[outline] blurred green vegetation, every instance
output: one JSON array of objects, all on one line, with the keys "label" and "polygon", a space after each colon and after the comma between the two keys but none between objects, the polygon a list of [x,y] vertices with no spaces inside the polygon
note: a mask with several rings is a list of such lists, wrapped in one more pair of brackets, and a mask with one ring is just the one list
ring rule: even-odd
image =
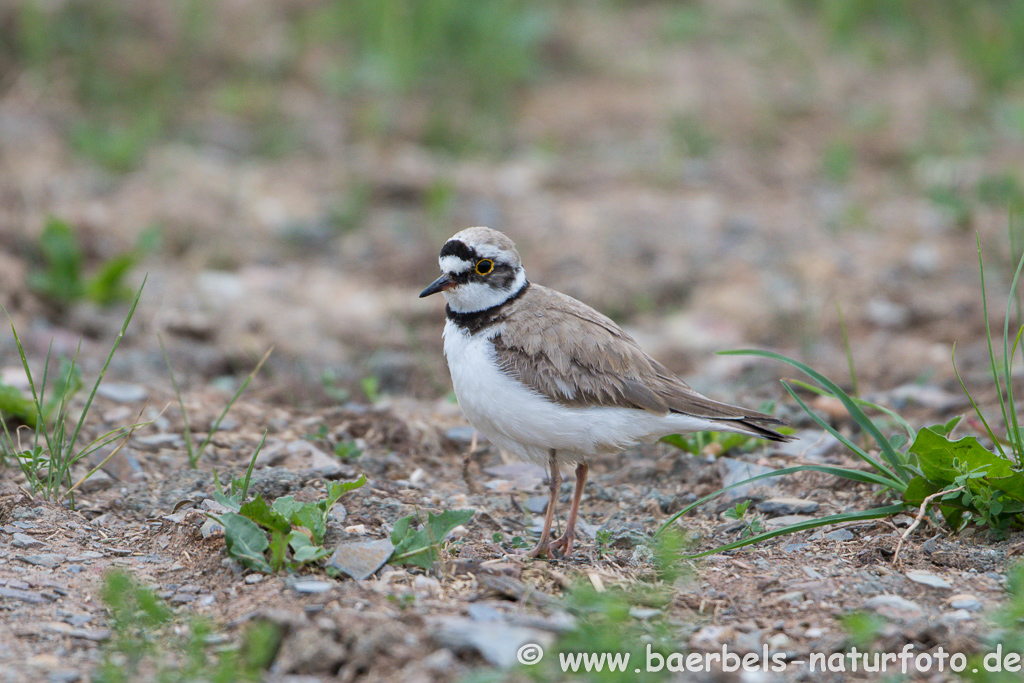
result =
[{"label": "blurred green vegetation", "polygon": [[962,60],[987,86],[997,90],[1003,90],[1019,83],[1024,72],[1024,3],[1014,0],[790,0],[794,5],[816,17],[824,29],[837,44],[849,46],[870,44],[877,37],[921,54],[952,45]]},{"label": "blurred green vegetation", "polygon": [[[604,13],[624,22],[628,13],[657,8],[651,41],[680,42],[721,38],[724,49],[742,51],[745,23],[727,19],[706,1],[606,0],[599,2],[524,0],[317,0],[239,6],[222,0],[24,0],[0,6],[0,88],[27,74],[75,152],[116,173],[137,168],[153,144],[167,140],[214,143],[243,154],[282,155],[316,142],[307,126],[297,123],[295,110],[307,95],[337,105],[351,137],[411,136],[428,147],[453,154],[507,146],[518,95],[549,73],[588,62],[574,53],[579,12]],[[1019,86],[1024,69],[1024,3],[1012,0],[776,0],[766,4],[770,13],[806,17],[805,29],[822,31],[838,49],[857,49],[874,59],[951,52],[975,74],[984,92],[1003,93]],[[715,140],[695,119],[682,116],[673,121],[673,142],[688,156],[704,156]],[[842,183],[850,160],[837,145],[823,162],[825,174]],[[1012,102],[1002,118],[1024,119]],[[342,224],[360,202],[340,209]]]},{"label": "blurred green vegetation", "polygon": [[[381,111],[402,111],[395,98],[426,98],[429,111],[501,112],[515,90],[543,72],[544,47],[552,26],[552,6],[537,0],[478,0],[470,4],[453,0],[338,0],[265,6],[244,14],[221,0],[178,0],[169,3],[152,0],[69,0],[58,3],[29,0],[0,9],[0,65],[6,73],[25,71],[42,81],[48,98],[70,100],[62,118],[68,143],[78,153],[117,173],[135,168],[153,143],[166,139],[197,139],[202,119],[224,114],[248,129],[239,137],[246,153],[273,154],[287,153],[299,142],[288,126],[282,86],[291,81],[345,101],[357,101],[364,95],[385,97]],[[460,147],[464,132],[441,129],[434,114],[430,134],[447,147]],[[371,132],[388,129],[390,121],[380,124],[381,110],[362,115]]]}]

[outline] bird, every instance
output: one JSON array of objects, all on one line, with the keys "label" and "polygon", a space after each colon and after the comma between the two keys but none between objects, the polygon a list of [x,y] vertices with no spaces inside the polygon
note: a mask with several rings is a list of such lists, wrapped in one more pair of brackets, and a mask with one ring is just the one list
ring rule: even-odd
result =
[{"label": "bird", "polygon": [[[573,297],[529,281],[514,242],[503,233],[484,226],[461,230],[445,242],[438,257],[441,275],[420,292],[420,299],[441,292],[447,301],[443,345],[456,397],[467,420],[493,444],[517,458],[537,463],[549,470],[549,495],[541,537],[528,555],[538,557],[558,552],[567,558],[572,552],[580,503],[589,470],[588,457],[614,453],[671,434],[709,430],[738,432],[773,441],[790,441],[789,437],[765,425],[784,425],[783,421],[770,415],[719,402],[703,396],[642,350],[638,343],[609,318]],[[575,485],[565,531],[558,539],[550,539],[561,482],[561,465],[575,466]]]}]

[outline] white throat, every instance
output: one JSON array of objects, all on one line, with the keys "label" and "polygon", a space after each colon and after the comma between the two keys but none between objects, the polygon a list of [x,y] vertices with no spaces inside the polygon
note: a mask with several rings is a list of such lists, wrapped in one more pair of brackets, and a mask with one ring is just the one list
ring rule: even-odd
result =
[{"label": "white throat", "polygon": [[444,291],[443,294],[453,312],[461,313],[472,313],[488,309],[503,303],[520,291],[526,283],[525,271],[521,266],[516,273],[516,277],[508,288],[496,288],[484,282],[468,282]]}]

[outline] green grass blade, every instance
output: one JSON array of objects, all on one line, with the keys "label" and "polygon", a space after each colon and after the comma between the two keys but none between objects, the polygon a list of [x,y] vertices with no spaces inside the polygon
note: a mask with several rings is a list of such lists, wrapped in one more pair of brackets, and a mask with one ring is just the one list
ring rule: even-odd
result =
[{"label": "green grass blade", "polygon": [[219,416],[210,428],[207,436],[196,451],[194,460],[190,459],[190,467],[195,468],[205,449],[211,441],[214,434],[223,420],[254,377],[262,367],[273,351],[273,346],[266,352],[229,401]]},{"label": "green grass blade", "polygon": [[849,522],[863,521],[885,517],[907,511],[911,507],[903,504],[894,504],[857,512],[837,514],[797,523],[782,528],[743,539],[717,547],[713,549],[694,554],[684,555],[684,559],[692,559],[732,550],[764,541],[780,536],[825,526]]},{"label": "green grass blade", "polygon": [[726,351],[718,352],[723,355],[750,355],[763,357],[782,362],[800,370],[831,392],[842,402],[853,419],[877,444],[883,456],[892,469],[892,473],[904,481],[909,481],[912,475],[908,472],[902,455],[896,451],[875,425],[860,408],[855,400],[834,383],[823,375],[801,362],[774,352],[750,349],[746,350]]},{"label": "green grass blade", "polygon": [[808,471],[818,471],[855,481],[878,484],[888,488],[903,491],[897,487],[904,485],[900,480],[869,472],[824,465],[799,465],[757,475],[715,491],[691,503],[673,515],[665,521],[655,534],[656,538],[677,520],[698,507],[731,489],[760,480]]},{"label": "green grass blade", "polygon": [[[980,243],[980,237],[976,232],[976,241],[979,264],[983,310],[983,317],[991,370],[1000,407],[1000,411],[1005,425],[1009,425],[1010,421],[1000,379],[1000,374],[996,365],[996,357],[994,351],[988,311],[983,259]],[[996,439],[997,447],[1002,457],[1007,458],[1005,453]]]},{"label": "green grass blade", "polygon": [[[894,411],[890,409],[862,398],[854,398],[858,405],[876,410],[883,413],[890,418],[906,431],[909,441],[913,441],[917,432],[905,419]],[[802,380],[794,379],[786,381],[792,384],[796,385],[812,393],[822,396],[833,396],[831,393],[820,387],[815,386]]]},{"label": "green grass blade", "polygon": [[241,493],[241,501],[246,499],[251,477],[255,462],[264,445],[266,439],[269,433],[269,429],[267,429],[256,448],[248,466],[246,472]]},{"label": "green grass blade", "polygon": [[964,383],[955,362],[955,352],[956,346],[954,342],[952,354],[952,363],[955,375],[959,383],[990,438],[1000,452],[1001,456],[1005,458],[1005,454],[1002,450],[999,440],[988,423],[983,413]]},{"label": "green grass blade", "polygon": [[1013,452],[1018,463],[1022,461],[1020,424],[1016,412],[1015,399],[1012,384],[1012,366],[1017,344],[1020,339],[1019,331],[1013,346],[1013,353],[1009,347],[1009,324],[1014,297],[1024,265],[1024,255],[1018,262],[1010,288],[1010,293],[1006,305],[1003,329],[1003,353],[1004,365],[1003,369],[1007,396],[1007,408],[1011,419],[1005,423]]},{"label": "green grass blade", "polygon": [[100,384],[105,374],[133,316],[148,278],[147,273],[137,292],[126,317],[119,331],[96,380],[92,387],[69,443],[73,445],[77,439]]},{"label": "green grass blade", "polygon": [[158,342],[162,352],[178,402],[183,422],[186,447],[189,461],[193,468],[198,460],[198,456],[196,456],[191,434],[191,426],[183,400],[182,394],[170,361],[162,336],[157,334]]},{"label": "green grass blade", "polygon": [[812,411],[787,383],[783,380],[782,384],[793,399],[817,424],[827,431],[862,460],[870,465],[884,477],[888,478],[897,483],[897,487],[902,491],[905,487],[905,482],[898,478],[894,478],[894,473],[882,463],[848,439],[825,420]]}]

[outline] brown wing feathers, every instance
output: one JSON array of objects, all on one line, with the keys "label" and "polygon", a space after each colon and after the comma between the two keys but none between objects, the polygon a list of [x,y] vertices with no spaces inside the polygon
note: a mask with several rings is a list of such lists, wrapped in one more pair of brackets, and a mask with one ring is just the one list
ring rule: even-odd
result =
[{"label": "brown wing feathers", "polygon": [[[625,407],[645,410],[665,416],[671,411],[718,421],[730,422],[762,437],[773,440],[789,440],[785,436],[758,424],[762,422],[780,424],[777,418],[711,400],[699,394],[650,357],[610,319],[572,298],[541,286],[533,285],[521,298],[510,303],[516,315],[504,316],[503,330],[509,334],[495,336],[493,340],[497,360],[506,372],[558,403],[569,406],[599,405]],[[552,310],[564,315],[544,315]]]}]

